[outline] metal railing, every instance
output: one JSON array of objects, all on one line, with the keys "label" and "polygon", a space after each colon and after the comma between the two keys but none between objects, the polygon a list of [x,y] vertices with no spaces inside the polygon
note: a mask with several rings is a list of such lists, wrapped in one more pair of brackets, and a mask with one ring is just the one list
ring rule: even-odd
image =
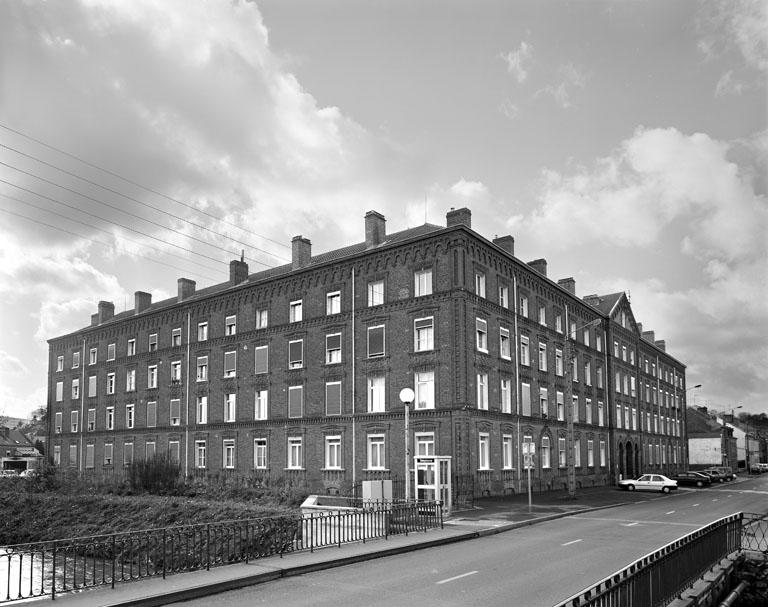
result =
[{"label": "metal railing", "polygon": [[742,548],[742,514],[738,513],[718,520],[687,535],[638,560],[554,607],[584,607],[589,606],[612,607],[637,606],[652,607],[668,605],[720,560]]},{"label": "metal railing", "polygon": [[768,555],[768,515],[744,513],[742,527],[742,549],[752,551],[761,552]]},{"label": "metal railing", "polygon": [[50,595],[54,599],[58,594],[81,589],[115,584],[126,581],[210,568],[290,552],[316,549],[442,527],[442,511],[439,501],[377,504],[361,509],[221,522],[154,529],[0,547],[0,602]]}]

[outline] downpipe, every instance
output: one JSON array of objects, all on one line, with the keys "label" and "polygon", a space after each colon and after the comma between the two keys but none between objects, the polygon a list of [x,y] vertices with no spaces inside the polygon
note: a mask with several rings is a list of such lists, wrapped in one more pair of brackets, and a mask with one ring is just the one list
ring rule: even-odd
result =
[{"label": "downpipe", "polygon": [[740,598],[741,594],[745,592],[749,585],[746,581],[741,581],[734,590],[730,592],[728,596],[719,604],[719,607],[731,607],[736,604],[736,601]]}]

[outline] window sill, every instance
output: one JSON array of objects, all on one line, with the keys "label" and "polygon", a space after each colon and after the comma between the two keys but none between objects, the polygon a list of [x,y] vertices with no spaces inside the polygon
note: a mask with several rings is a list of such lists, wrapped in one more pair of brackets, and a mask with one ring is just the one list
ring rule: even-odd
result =
[{"label": "window sill", "polygon": [[343,468],[321,468],[321,472],[345,472],[345,469]]},{"label": "window sill", "polygon": [[284,468],[284,471],[305,471],[306,469],[302,467],[288,467]]},{"label": "window sill", "polygon": [[390,469],[386,468],[365,468],[364,467],[363,472],[390,472]]}]

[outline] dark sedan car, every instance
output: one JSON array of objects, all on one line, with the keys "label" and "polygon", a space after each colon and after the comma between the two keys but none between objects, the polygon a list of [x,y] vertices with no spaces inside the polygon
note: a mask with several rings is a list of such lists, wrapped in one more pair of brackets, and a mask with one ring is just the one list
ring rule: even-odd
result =
[{"label": "dark sedan car", "polygon": [[729,480],[728,476],[717,470],[711,469],[701,470],[701,473],[708,475],[712,480],[713,483],[723,483]]},{"label": "dark sedan car", "polygon": [[712,482],[712,478],[706,474],[689,471],[680,473],[672,477],[677,482],[679,486],[693,486],[700,487],[711,486]]}]

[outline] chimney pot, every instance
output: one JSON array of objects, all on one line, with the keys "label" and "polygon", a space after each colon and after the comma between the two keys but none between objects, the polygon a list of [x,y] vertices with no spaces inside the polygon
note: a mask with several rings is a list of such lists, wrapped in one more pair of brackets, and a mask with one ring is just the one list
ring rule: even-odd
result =
[{"label": "chimney pot", "polygon": [[196,282],[190,279],[186,278],[179,278],[177,282],[178,286],[178,302],[182,301],[194,295],[196,286]]},{"label": "chimney pot", "polygon": [[567,278],[561,279],[557,281],[558,285],[571,293],[575,295],[576,292],[575,287],[575,280],[572,276]]},{"label": "chimney pot", "polygon": [[308,266],[311,260],[311,241],[298,234],[292,240],[292,269],[295,270]]},{"label": "chimney pot", "polygon": [[655,343],[656,347],[657,347],[663,351],[666,351],[666,347],[665,340],[656,340]]},{"label": "chimney pot", "polygon": [[642,331],[641,336],[644,340],[654,343],[655,341],[655,332],[653,331]]},{"label": "chimney pot", "polygon": [[105,301],[100,301],[98,304],[98,309],[99,325],[109,320],[114,317],[114,303]]},{"label": "chimney pot", "polygon": [[547,263],[546,259],[542,259],[538,259],[528,262],[527,266],[528,265],[536,271],[546,277],[547,275]]},{"label": "chimney pot", "polygon": [[446,214],[446,221],[447,227],[450,227],[458,225],[463,225],[471,229],[471,210],[465,207],[456,210],[452,209]]},{"label": "chimney pot", "polygon": [[367,211],[365,218],[365,238],[366,248],[374,247],[384,242],[386,235],[386,221],[384,216],[376,211]]},{"label": "chimney pot", "polygon": [[242,260],[232,260],[230,263],[230,283],[234,285],[240,284],[248,279],[248,264]]},{"label": "chimney pot", "polygon": [[134,314],[139,314],[149,308],[151,304],[151,294],[146,292],[136,291],[135,294],[135,301]]},{"label": "chimney pot", "polygon": [[503,236],[494,238],[493,243],[514,257],[514,238],[510,235],[505,235]]}]

